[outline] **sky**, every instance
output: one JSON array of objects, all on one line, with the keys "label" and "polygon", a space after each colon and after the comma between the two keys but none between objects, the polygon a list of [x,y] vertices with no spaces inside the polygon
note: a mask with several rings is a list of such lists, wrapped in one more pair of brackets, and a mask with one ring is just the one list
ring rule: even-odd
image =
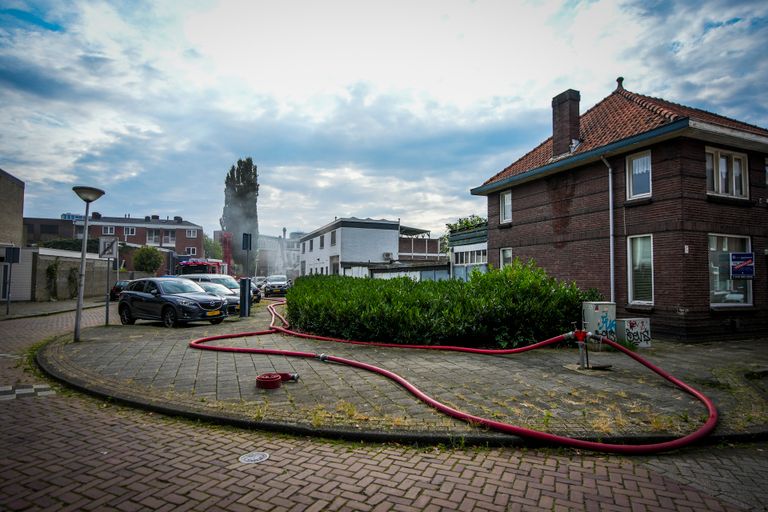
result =
[{"label": "sky", "polygon": [[615,90],[617,76],[623,76],[625,89],[707,110],[768,128],[768,2],[761,0],[524,1],[310,0],[48,1],[0,0],[0,168],[26,182],[24,216],[58,218],[64,212],[83,213],[85,204],[71,191],[74,185],[96,186],[107,193],[90,207],[105,216],[178,216],[202,226],[207,235],[218,229],[224,203],[224,179],[239,158],[251,157],[259,169],[259,233],[308,232],[340,217],[389,219],[442,234],[447,223],[472,214],[486,216],[486,200],[469,192],[551,135],[551,98],[570,87],[580,91],[582,113]]}]

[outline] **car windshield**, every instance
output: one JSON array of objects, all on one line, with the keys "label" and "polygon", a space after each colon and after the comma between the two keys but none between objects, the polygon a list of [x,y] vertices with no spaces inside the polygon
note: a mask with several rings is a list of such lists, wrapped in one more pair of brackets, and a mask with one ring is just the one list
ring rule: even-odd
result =
[{"label": "car windshield", "polygon": [[230,289],[239,289],[239,283],[233,278],[229,276],[223,276],[219,277],[214,277],[210,278],[211,282],[222,285]]},{"label": "car windshield", "polygon": [[268,283],[280,283],[287,282],[287,276],[283,275],[274,275],[268,277],[267,280]]},{"label": "car windshield", "polygon": [[159,284],[160,288],[164,294],[174,294],[194,292],[204,292],[204,290],[195,282],[185,279],[172,279],[160,281]]},{"label": "car windshield", "polygon": [[220,295],[232,295],[233,291],[225,286],[223,285],[211,282],[200,282],[199,285],[207,292],[214,293]]}]

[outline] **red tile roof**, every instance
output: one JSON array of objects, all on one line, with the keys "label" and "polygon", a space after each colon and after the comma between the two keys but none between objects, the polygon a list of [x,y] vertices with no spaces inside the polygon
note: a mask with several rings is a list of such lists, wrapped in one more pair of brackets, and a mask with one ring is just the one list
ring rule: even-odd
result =
[{"label": "red tile roof", "polygon": [[[684,118],[700,121],[768,137],[768,130],[702,110],[631,92],[623,88],[620,80],[618,87],[607,97],[580,116],[580,130],[581,144],[566,157],[575,156],[654,129]],[[543,166],[555,161],[552,156],[552,136],[534,149],[488,180],[482,185],[487,185]]]}]

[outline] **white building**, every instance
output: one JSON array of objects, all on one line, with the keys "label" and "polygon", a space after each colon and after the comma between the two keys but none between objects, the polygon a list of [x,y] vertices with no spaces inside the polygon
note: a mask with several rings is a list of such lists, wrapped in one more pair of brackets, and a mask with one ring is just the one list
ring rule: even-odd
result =
[{"label": "white building", "polygon": [[429,231],[401,225],[399,221],[367,219],[359,219],[354,218],[340,218],[301,237],[300,242],[300,275],[327,274],[360,277],[369,277],[371,267],[394,262],[439,261],[442,257],[439,251],[439,240],[429,238]]}]

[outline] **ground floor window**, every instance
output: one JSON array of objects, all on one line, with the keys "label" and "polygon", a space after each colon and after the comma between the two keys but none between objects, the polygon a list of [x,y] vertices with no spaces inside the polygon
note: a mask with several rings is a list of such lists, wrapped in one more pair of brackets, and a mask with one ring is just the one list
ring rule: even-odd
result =
[{"label": "ground floor window", "polygon": [[652,235],[642,235],[628,238],[628,260],[629,302],[641,304],[653,304],[653,239]]},{"label": "ground floor window", "polygon": [[500,251],[500,267],[512,264],[513,261],[512,250],[511,248],[501,248]]},{"label": "ground floor window", "polygon": [[185,250],[185,254],[188,255],[197,255],[197,252],[196,247],[186,247]]},{"label": "ground floor window", "polygon": [[710,303],[717,306],[736,305],[752,305],[752,284],[750,280],[742,279],[731,279],[730,267],[731,269],[730,257],[731,253],[751,252],[751,243],[749,237],[717,234],[709,234],[709,266],[710,288]]}]

